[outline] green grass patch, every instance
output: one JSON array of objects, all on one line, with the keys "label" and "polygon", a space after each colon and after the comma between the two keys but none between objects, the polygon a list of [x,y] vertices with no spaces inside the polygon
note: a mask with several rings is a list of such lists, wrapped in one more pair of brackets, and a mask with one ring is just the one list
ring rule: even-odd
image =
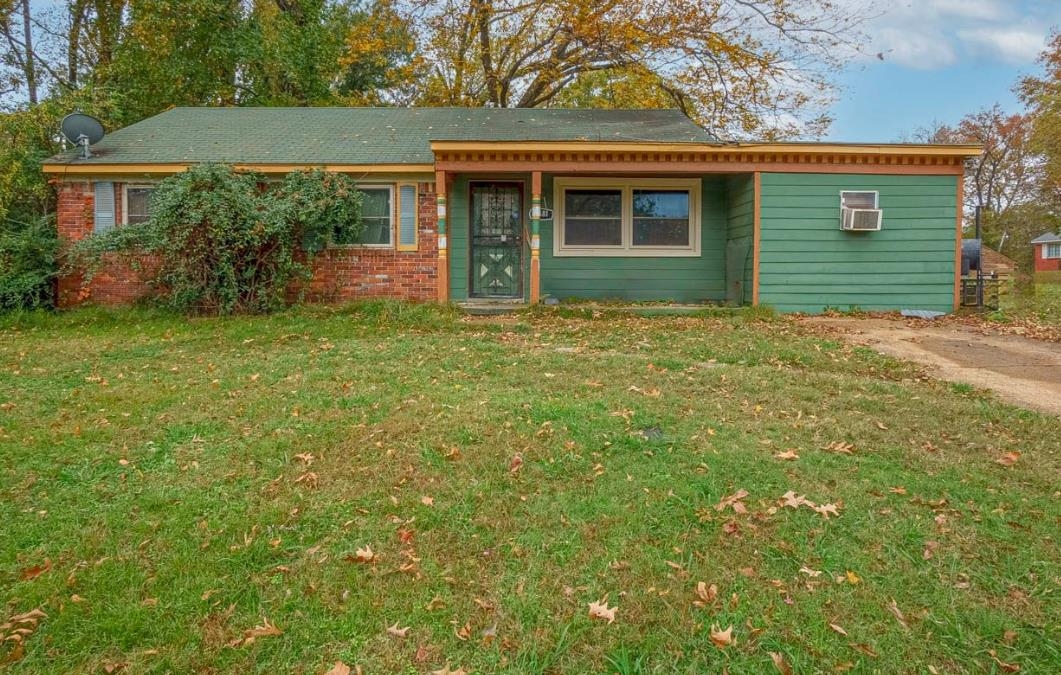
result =
[{"label": "green grass patch", "polygon": [[[5,666],[10,673],[86,672],[123,665],[131,672],[323,672],[338,659],[372,673],[424,673],[449,665],[485,673],[770,672],[772,651],[799,673],[850,669],[855,672],[999,672],[998,659],[1030,673],[1054,673],[1060,662],[1058,420],[1005,405],[980,392],[929,380],[917,367],[837,342],[769,312],[644,318],[607,310],[537,311],[499,319],[468,318],[444,308],[379,302],[295,309],[270,316],[191,320],[152,310],[21,313],[0,320],[0,620],[38,608],[47,614],[24,639],[25,655]],[[612,624],[589,617],[588,603],[603,599],[618,611]],[[840,515],[781,505],[788,490]],[[719,649],[711,641],[712,627],[733,627],[734,645]],[[281,633],[241,641],[267,621]],[[742,509],[716,507],[743,489]],[[696,595],[700,581],[718,590],[712,599]],[[1022,454],[1009,467],[995,461],[1014,450]]]}]

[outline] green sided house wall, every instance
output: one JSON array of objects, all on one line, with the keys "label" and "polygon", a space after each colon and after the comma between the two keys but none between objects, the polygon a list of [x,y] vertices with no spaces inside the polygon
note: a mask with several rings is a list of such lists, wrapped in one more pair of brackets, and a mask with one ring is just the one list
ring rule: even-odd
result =
[{"label": "green sided house wall", "polygon": [[[782,311],[819,312],[827,308],[876,310],[923,309],[950,312],[953,308],[955,281],[958,193],[959,176],[850,174],[762,173],[761,180],[759,302]],[[847,232],[840,229],[840,191],[878,191],[883,218],[881,231]]]}]

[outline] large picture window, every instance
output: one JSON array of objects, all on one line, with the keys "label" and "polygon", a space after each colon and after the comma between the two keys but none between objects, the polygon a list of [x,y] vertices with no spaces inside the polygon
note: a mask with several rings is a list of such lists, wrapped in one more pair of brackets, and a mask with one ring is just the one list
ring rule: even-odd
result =
[{"label": "large picture window", "polygon": [[557,213],[554,238],[554,254],[560,256],[693,256],[700,254],[699,209],[700,182],[696,179],[641,179],[557,178],[555,182]]},{"label": "large picture window", "polygon": [[1056,243],[1048,243],[1043,246],[1043,259],[1061,259],[1061,242]]}]

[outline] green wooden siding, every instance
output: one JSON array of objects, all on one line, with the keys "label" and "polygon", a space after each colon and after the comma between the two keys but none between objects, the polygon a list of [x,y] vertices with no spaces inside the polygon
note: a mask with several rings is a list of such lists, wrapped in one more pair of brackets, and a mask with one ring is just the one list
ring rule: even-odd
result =
[{"label": "green wooden siding", "polygon": [[[951,311],[953,307],[957,208],[957,176],[876,175],[763,173],[761,191],[760,303],[785,311],[819,312],[828,307],[892,310],[905,308]],[[839,193],[843,190],[876,190],[880,192],[879,205],[884,211],[882,231],[853,233],[839,230]]]},{"label": "green wooden siding", "polygon": [[[727,236],[726,186],[725,177],[707,177],[702,179],[701,216],[701,255],[694,257],[559,257],[553,255],[554,221],[541,222],[541,294],[559,298],[583,298],[639,300],[667,300],[683,302],[720,301],[725,298],[725,252]],[[552,175],[543,177],[543,192],[548,206],[555,209]]]},{"label": "green wooden siding", "polygon": [[[749,174],[729,177],[726,181],[727,211],[727,256],[735,256],[741,271],[739,276],[740,288],[736,288],[736,279],[727,279],[727,283],[730,287],[730,296],[740,304],[751,303],[754,262],[752,253],[754,242],[754,176]],[[728,260],[726,266],[731,267],[732,261]]]}]

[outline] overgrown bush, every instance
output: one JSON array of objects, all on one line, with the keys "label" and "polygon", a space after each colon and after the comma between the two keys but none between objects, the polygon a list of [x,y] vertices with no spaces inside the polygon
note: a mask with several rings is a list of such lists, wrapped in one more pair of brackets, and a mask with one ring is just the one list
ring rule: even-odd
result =
[{"label": "overgrown bush", "polygon": [[42,218],[29,223],[0,219],[0,310],[48,308],[54,305],[54,282],[57,271],[56,257],[58,244],[54,223],[50,219]]},{"label": "overgrown bush", "polygon": [[100,267],[117,255],[134,265],[146,255],[153,261],[150,281],[163,301],[180,311],[198,313],[267,312],[283,305],[292,281],[309,278],[311,257],[336,240],[347,241],[362,234],[361,195],[349,177],[317,171],[291,173],[279,184],[268,185],[260,175],[234,171],[226,165],[201,165],[162,181],[152,196],[152,217],[145,223],[121,226],[81,241],[72,248],[68,266],[86,271],[86,284]]}]

